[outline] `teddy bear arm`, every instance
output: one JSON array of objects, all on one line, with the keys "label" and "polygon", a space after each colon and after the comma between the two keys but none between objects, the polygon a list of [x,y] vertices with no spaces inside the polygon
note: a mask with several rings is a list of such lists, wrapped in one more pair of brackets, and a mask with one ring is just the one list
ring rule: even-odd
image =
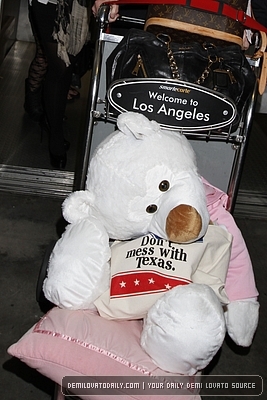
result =
[{"label": "teddy bear arm", "polygon": [[78,223],[68,225],[65,232],[56,244],[50,258],[47,277],[44,282],[43,288],[46,298],[54,304],[62,308],[74,309],[84,309],[93,307],[92,303],[103,291],[107,290],[109,283],[110,265],[109,267],[110,253],[109,238],[104,227],[97,219],[89,218]]}]

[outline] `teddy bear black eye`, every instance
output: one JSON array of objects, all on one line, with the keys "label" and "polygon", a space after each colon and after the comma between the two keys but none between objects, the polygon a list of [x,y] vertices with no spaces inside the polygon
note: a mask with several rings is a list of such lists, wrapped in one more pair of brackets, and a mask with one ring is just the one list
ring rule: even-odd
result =
[{"label": "teddy bear black eye", "polygon": [[167,191],[169,189],[170,185],[169,181],[165,180],[163,180],[159,185],[159,190],[163,192]]},{"label": "teddy bear black eye", "polygon": [[155,213],[157,210],[157,205],[153,204],[152,204],[148,206],[147,205],[146,212],[149,213]]}]

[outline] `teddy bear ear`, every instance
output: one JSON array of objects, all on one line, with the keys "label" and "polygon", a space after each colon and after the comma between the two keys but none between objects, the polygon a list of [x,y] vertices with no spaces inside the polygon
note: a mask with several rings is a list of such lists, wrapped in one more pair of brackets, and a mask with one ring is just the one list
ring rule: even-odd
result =
[{"label": "teddy bear ear", "polygon": [[126,112],[128,113],[123,113],[118,116],[117,123],[118,129],[126,135],[133,135],[137,139],[141,139],[145,136],[149,136],[160,130],[160,125],[155,121],[151,121],[144,116],[143,114],[131,112]]},{"label": "teddy bear ear", "polygon": [[67,222],[72,223],[76,223],[86,218],[91,214],[92,206],[94,202],[94,195],[87,190],[83,191],[77,191],[70,194],[63,202],[62,207],[63,216]]}]

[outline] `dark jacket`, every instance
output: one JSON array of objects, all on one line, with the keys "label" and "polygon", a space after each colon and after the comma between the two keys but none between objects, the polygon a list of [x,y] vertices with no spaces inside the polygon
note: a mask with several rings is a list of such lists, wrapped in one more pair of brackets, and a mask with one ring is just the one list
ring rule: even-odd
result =
[{"label": "dark jacket", "polygon": [[251,3],[254,16],[257,21],[266,27],[267,27],[267,0],[252,0]]}]

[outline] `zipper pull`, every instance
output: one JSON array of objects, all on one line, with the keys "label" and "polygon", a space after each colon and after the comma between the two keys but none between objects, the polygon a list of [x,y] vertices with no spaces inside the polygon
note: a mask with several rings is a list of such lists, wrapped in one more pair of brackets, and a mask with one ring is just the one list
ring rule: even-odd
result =
[{"label": "zipper pull", "polygon": [[231,70],[227,69],[226,71],[229,77],[231,84],[237,83],[237,82]]},{"label": "zipper pull", "polygon": [[146,71],[144,65],[142,58],[140,54],[138,54],[137,57],[137,62],[132,72],[132,76],[133,75],[137,77],[140,69],[141,68],[142,73],[143,77],[147,78],[148,76]]},{"label": "zipper pull", "polygon": [[237,82],[231,70],[227,69],[222,69],[218,68],[220,69],[214,69],[213,72],[214,80],[214,84],[215,88],[227,88],[229,85],[230,84],[228,83],[233,84]]},{"label": "zipper pull", "polygon": [[233,84],[237,82],[231,70],[229,69],[225,69],[223,65],[223,58],[221,58],[219,59],[220,63],[219,68],[214,70],[213,72],[218,73],[225,74],[227,75],[229,79],[231,84]]}]

